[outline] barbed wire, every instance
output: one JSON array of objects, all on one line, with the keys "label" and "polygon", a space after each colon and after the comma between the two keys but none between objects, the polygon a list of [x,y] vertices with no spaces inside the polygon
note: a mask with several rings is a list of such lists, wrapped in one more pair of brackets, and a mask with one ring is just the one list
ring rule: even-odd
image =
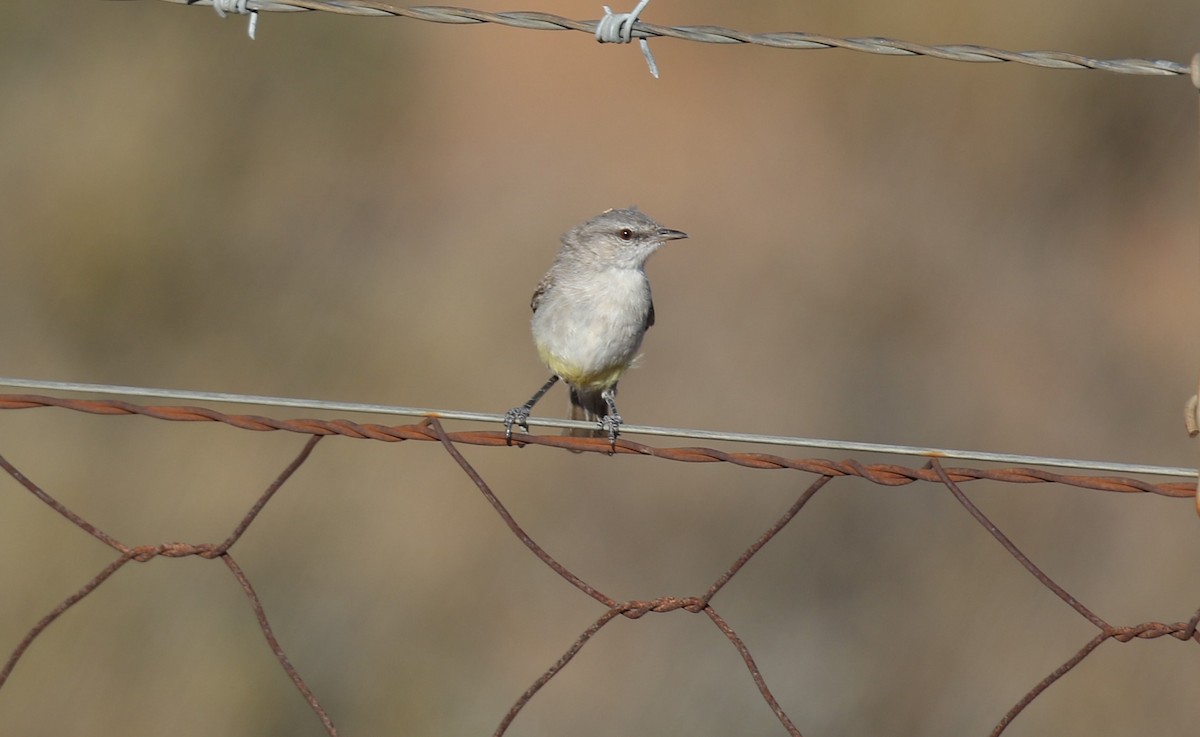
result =
[{"label": "barbed wire", "polygon": [[[843,451],[1045,466],[1126,474],[1136,474],[1195,478],[1198,470],[1190,468],[1027,455],[984,451],[771,435],[622,424],[622,436],[638,434],[752,444],[804,447]],[[501,414],[310,399],[103,384],[68,382],[0,377],[0,386],[44,390],[93,393],[150,398],[242,404],[266,406],[474,421],[503,424],[506,415]],[[594,423],[532,416],[529,425],[562,428],[594,429]],[[56,398],[19,396],[26,402],[58,404],[63,401]],[[175,416],[187,409],[153,408],[167,413],[159,416],[165,419],[185,419]],[[409,439],[389,437],[385,426],[373,425],[371,431],[380,434],[376,439]],[[332,434],[342,434],[341,425],[330,425],[325,429]],[[146,408],[134,408],[128,413],[147,413]],[[295,429],[294,425],[286,428],[258,427],[254,429]],[[102,413],[108,410],[97,408],[89,411]],[[546,440],[528,440],[525,442],[542,443]],[[203,414],[210,410],[195,410]]]},{"label": "barbed wire", "polygon": [[[841,37],[802,32],[750,33],[713,25],[666,26],[639,21],[632,25],[632,37],[641,39],[659,37],[714,44],[749,44],[782,49],[808,50],[836,48],[886,56],[925,56],[954,61],[980,63],[1010,62],[1044,68],[1065,69],[1093,69],[1124,74],[1168,76],[1189,75],[1189,64],[1166,60],[1129,58],[1099,59],[1062,51],[1012,51],[972,44],[928,45],[881,37]],[[490,12],[464,8],[437,6],[400,7],[372,0],[245,0],[245,12],[293,12],[316,11],[373,17],[400,17],[445,24],[472,24],[489,23],[529,30],[571,30],[595,35],[599,20],[574,20],[543,12]],[[213,6],[213,0],[160,0],[173,4]]]},{"label": "barbed wire", "polygon": [[[189,557],[221,560],[244,592],[269,649],[329,735],[338,735],[334,722],[292,663],[274,633],[258,593],[230,552],[326,435],[391,442],[419,440],[439,443],[511,531],[541,563],[605,609],[513,703],[500,720],[494,737],[502,737],[524,709],[608,624],[619,617],[637,620],[652,614],[679,611],[705,615],[738,652],[763,700],[789,736],[800,737],[801,731],[777,699],[737,629],[714,609],[713,601],[763,547],[771,543],[823,488],[841,477],[855,476],[886,487],[922,482],[941,484],[1025,571],[1095,629],[1095,634],[1043,679],[1027,690],[997,722],[990,735],[998,737],[1027,707],[1109,640],[1126,641],[1166,637],[1200,643],[1200,608],[1185,621],[1113,625],[1045,573],[969,499],[959,484],[984,479],[1007,483],[1049,483],[1117,493],[1146,493],[1189,499],[1197,492],[1195,483],[1152,483],[1128,477],[1067,475],[1032,467],[987,469],[943,467],[944,458],[953,458],[1195,478],[1193,469],[771,436],[629,426],[623,432],[927,457],[925,467],[782,457],[772,454],[727,452],[709,448],[662,448],[620,439],[613,449],[605,439],[514,434],[517,443],[589,452],[641,455],[684,462],[724,462],[754,469],[791,469],[816,476],[789,507],[699,594],[637,600],[612,597],[570,571],[527,533],[457,446],[464,445],[499,447],[506,445],[502,431],[446,431],[443,419],[500,422],[503,415],[195,392],[174,392],[173,398],[360,412],[376,412],[423,417],[419,423],[393,426],[344,420],[286,419],[220,412],[203,407],[148,406],[110,399],[68,399],[37,395],[0,395],[0,410],[53,408],[104,416],[138,416],[171,422],[214,422],[249,431],[284,431],[308,436],[302,449],[277,475],[221,542],[128,544],[107,533],[58,500],[0,454],[0,471],[75,527],[116,551],[117,557],[25,631],[0,668],[0,691],[12,676],[21,658],[55,621],[132,562]],[[715,26],[659,26],[639,21],[631,27],[634,38],[666,37],[705,43],[748,44],[790,49],[838,48],[888,56],[924,56],[976,63],[1007,62],[1057,69],[1095,69],[1117,73],[1167,76],[1188,75],[1189,65],[1169,61],[1138,59],[1098,59],[1057,51],[1014,52],[974,45],[924,45],[878,37],[843,38],[798,32],[753,34]],[[216,7],[249,13],[319,11],[368,16],[396,16],[447,24],[491,23],[534,30],[572,30],[595,34],[598,22],[572,20],[545,13],[497,13],[446,7],[401,8],[367,0],[238,0],[236,6],[222,0]],[[147,389],[47,382],[9,383],[26,387],[109,393],[114,389],[136,390],[139,396],[165,396]],[[543,420],[534,424],[556,427],[588,426],[567,421]],[[177,4],[215,5],[213,0],[162,0]]]},{"label": "barbed wire", "polygon": [[[125,414],[188,421],[217,421],[246,430],[281,429],[310,434],[304,446],[265,489],[222,542],[196,544],[177,542],[128,546],[67,507],[0,455],[0,470],[79,529],[117,551],[119,556],[32,626],[11,651],[0,671],[0,690],[5,686],[25,652],[59,617],[79,603],[129,563],[164,558],[196,557],[221,560],[238,582],[248,600],[263,636],[282,668],[322,724],[326,734],[337,737],[335,723],[293,665],[272,630],[261,601],[244,571],[239,567],[230,552],[288,480],[309,459],[320,440],[336,427],[349,431],[352,425],[306,420],[291,422],[267,418],[225,415],[200,408],[143,408],[111,400],[54,400],[44,403],[19,397],[0,397],[0,408],[58,407],[113,416]],[[493,735],[502,737],[526,705],[610,622],[619,617],[635,620],[651,614],[678,611],[705,615],[738,652],[765,703],[789,735],[800,737],[800,730],[777,700],[742,637],[713,607],[712,600],[768,544],[793,520],[819,491],[843,473],[809,469],[816,477],[787,509],[719,575],[704,592],[690,596],[663,596],[646,600],[625,600],[606,594],[565,567],[527,533],[457,446],[463,443],[502,446],[504,433],[447,433],[438,418],[426,418],[420,425],[395,428],[382,439],[430,439],[438,442],[489,503],[511,532],[543,563],[572,586],[605,607],[605,611],[572,642],[565,652],[512,703]],[[990,734],[998,737],[1026,707],[1108,640],[1124,641],[1170,636],[1181,641],[1199,641],[1200,609],[1186,621],[1168,622],[1150,621],[1129,625],[1111,625],[1036,566],[959,488],[962,469],[946,469],[935,457],[926,468],[925,479],[943,484],[976,521],[1042,585],[1098,630],[1096,634],[1057,668],[1031,688],[1003,715]],[[603,451],[608,441],[579,444],[548,443],[568,448]],[[372,432],[342,432],[345,437],[372,438]],[[592,439],[554,438],[558,441]],[[995,479],[1022,482],[1013,477]]]}]

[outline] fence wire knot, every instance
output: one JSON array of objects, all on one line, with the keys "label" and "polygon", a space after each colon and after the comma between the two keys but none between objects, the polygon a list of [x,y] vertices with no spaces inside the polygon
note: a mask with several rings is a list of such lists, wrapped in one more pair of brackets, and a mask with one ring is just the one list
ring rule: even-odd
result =
[{"label": "fence wire knot", "polygon": [[[31,395],[0,395],[0,410],[56,407],[103,416],[137,415],[178,422],[222,422],[245,431],[289,431],[309,436],[304,446],[255,499],[223,541],[195,543],[172,541],[131,546],[108,534],[66,506],[0,454],[0,471],[82,531],[120,555],[33,625],[0,663],[1,690],[21,658],[46,629],[129,563],[192,557],[221,561],[241,586],[264,638],[278,662],[331,737],[339,735],[333,721],[293,665],[272,630],[259,595],[230,552],[280,490],[307,461],[317,444],[328,435],[384,441],[421,440],[439,442],[512,532],[536,558],[580,592],[606,609],[510,707],[493,736],[502,737],[527,704],[609,623],[623,617],[633,621],[653,613],[686,612],[705,615],[737,651],[766,705],[791,737],[801,734],[772,692],[741,635],[711,606],[712,599],[800,514],[814,495],[836,478],[856,475],[887,487],[919,480],[944,484],[961,506],[1038,582],[1099,631],[1051,673],[1028,690],[998,722],[991,736],[998,737],[1023,710],[1107,641],[1125,642],[1166,638],[1200,643],[1200,608],[1186,621],[1151,621],[1113,626],[1041,570],[962,490],[959,483],[985,478],[1012,483],[1061,483],[1111,492],[1193,496],[1192,485],[1151,484],[1123,478],[1062,476],[1026,468],[996,469],[995,475],[967,468],[945,468],[935,456],[921,471],[895,466],[868,466],[858,462],[796,461],[757,453],[741,455],[691,447],[684,456],[622,440],[628,451],[660,458],[694,462],[737,461],[749,468],[791,468],[819,476],[698,596],[665,595],[649,599],[618,599],[608,596],[566,568],[525,531],[483,477],[460,452],[458,444],[503,447],[504,433],[488,431],[448,433],[433,412],[416,425],[392,427],[362,425],[344,420],[281,420],[257,416],[228,415],[198,407],[147,407],[114,400],[69,400]],[[575,450],[560,437],[528,436],[529,442]]]},{"label": "fence wire knot", "polygon": [[653,600],[645,601],[632,601],[621,603],[613,610],[630,619],[638,619],[650,612],[663,613],[682,609],[692,613],[702,612],[708,604],[706,600],[698,597],[682,597],[664,596]]},{"label": "fence wire knot", "polygon": [[191,544],[179,542],[171,542],[157,545],[144,545],[130,548],[128,553],[131,559],[138,562],[147,562],[157,557],[179,558],[193,556],[209,559],[216,557],[219,553],[217,546],[210,544]]},{"label": "fence wire knot", "polygon": [[[633,10],[628,13],[614,13],[609,6],[603,6],[605,15],[597,22],[595,36],[599,43],[631,43],[633,36],[633,26],[642,10],[647,6],[650,0],[640,0]],[[639,42],[650,72],[655,78],[659,78],[659,71],[655,60],[649,48],[647,38],[641,37]]]},{"label": "fence wire knot", "polygon": [[248,30],[248,34],[251,40],[255,40],[258,17],[258,10],[248,8],[249,0],[212,0],[212,6],[220,18],[226,18],[228,13],[250,16]]}]

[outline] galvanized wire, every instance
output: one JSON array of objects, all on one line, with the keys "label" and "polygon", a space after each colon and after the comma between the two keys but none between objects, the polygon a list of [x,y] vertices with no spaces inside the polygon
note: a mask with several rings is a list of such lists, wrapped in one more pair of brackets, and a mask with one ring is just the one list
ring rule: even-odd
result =
[{"label": "galvanized wire", "polygon": [[[663,26],[638,21],[633,27],[633,38],[663,37],[712,44],[749,44],[782,49],[825,49],[836,48],[887,56],[925,56],[954,61],[981,63],[1008,62],[1052,69],[1093,69],[1124,74],[1167,76],[1189,75],[1189,64],[1166,60],[1129,58],[1099,59],[1062,51],[1012,51],[972,44],[928,45],[880,37],[840,37],[802,32],[750,33],[718,26]],[[530,30],[571,30],[595,35],[599,20],[574,20],[552,14],[536,12],[489,12],[463,8],[435,6],[401,7],[370,0],[247,0],[247,11],[282,12],[318,11],[375,17],[392,16],[446,24],[469,24],[490,23]],[[161,0],[175,4],[211,6],[213,0]]]},{"label": "galvanized wire", "polygon": [[[621,435],[647,435],[754,444],[815,448],[847,452],[939,458],[1096,471],[1111,473],[1196,478],[1197,469],[1108,461],[1086,460],[984,451],[839,440],[622,424]],[[75,392],[192,401],[226,403],[332,411],[448,419],[503,424],[504,414],[361,403],[214,392],[0,377],[0,386],[48,391]],[[594,423],[550,418],[530,417],[530,426],[593,429]],[[341,434],[337,426],[330,424],[328,431]],[[544,442],[529,440],[530,436],[521,436],[528,442]],[[560,444],[567,439],[554,438]]]},{"label": "galvanized wire", "polygon": [[[150,407],[114,400],[81,400],[25,395],[0,396],[0,410],[53,407],[104,415],[138,415],[176,421],[209,421],[257,431],[282,430],[310,435],[305,446],[258,498],[223,542],[127,545],[100,530],[34,483],[1,456],[0,470],[84,532],[113,548],[119,556],[30,628],[0,668],[1,689],[26,650],[56,620],[129,563],[180,557],[219,558],[241,585],[270,649],[330,735],[338,734],[332,720],[300,676],[274,636],[259,597],[229,551],[326,434],[392,441],[421,440],[440,442],[509,527],[544,564],[606,609],[516,701],[501,721],[495,735],[503,735],[525,705],[579,653],[605,625],[619,617],[637,619],[655,613],[682,611],[706,615],[738,651],[760,693],[788,735],[801,733],[772,694],[741,636],[712,606],[711,599],[793,519],[820,489],[839,476],[858,476],[879,484],[898,485],[921,481],[942,483],[968,512],[1033,578],[1098,631],[1072,655],[1024,694],[991,731],[999,736],[1027,706],[1106,642],[1169,637],[1186,642],[1200,642],[1200,609],[1186,621],[1112,625],[1048,576],[969,500],[958,484],[975,478],[1022,483],[1050,482],[1115,492],[1148,492],[1174,497],[1192,497],[1195,484],[1154,484],[1134,479],[1061,475],[1034,468],[971,469],[943,468],[940,459],[947,458],[1195,478],[1195,469],[908,446],[638,426],[623,426],[624,435],[641,434],[926,457],[931,461],[923,468],[818,459],[790,459],[758,453],[731,453],[705,448],[655,448],[621,439],[615,450],[681,461],[734,463],[751,468],[790,468],[817,475],[788,510],[767,529],[701,594],[628,601],[608,596],[567,569],[524,532],[487,483],[455,448],[458,443],[502,446],[502,432],[446,432],[440,419],[500,423],[504,415],[233,394],[7,379],[0,384],[40,390],[69,391],[422,417],[420,424],[397,426],[362,424],[342,420],[284,419],[222,413],[199,407]],[[927,46],[882,38],[841,38],[802,33],[751,34],[713,26],[660,26],[639,22],[634,27],[634,38],[668,37],[707,43],[748,44],[795,49],[839,48],[892,56],[924,56],[968,62],[1011,62],[1047,68],[1104,70],[1117,73],[1168,76],[1189,74],[1186,63],[1137,59],[1097,59],[1056,51],[1014,52],[973,45]],[[440,23],[493,23],[536,30],[571,30],[594,33],[596,21],[575,21],[544,13],[497,13],[438,7],[399,8],[362,0],[245,0],[247,11],[323,11],[355,15],[400,16]],[[609,450],[603,439],[515,435],[517,442],[600,452]],[[556,427],[590,427],[585,423],[536,419],[532,424]],[[176,3],[211,5],[213,0],[164,0]]]},{"label": "galvanized wire", "polygon": [[[303,419],[282,419],[251,415],[229,415],[202,407],[144,406],[116,400],[68,399],[34,395],[0,395],[0,411],[52,407],[99,415],[139,415],[162,420],[190,422],[217,422],[252,431],[281,431],[320,436],[331,435],[388,442],[440,440],[430,424],[446,417],[434,413],[418,424],[391,426],[341,420]],[[619,438],[613,448],[605,438],[552,436],[513,433],[514,444],[547,446],[581,452],[633,454],[690,463],[723,462],[743,467],[763,470],[789,469],[831,477],[856,476],[884,486],[902,486],[918,481],[941,482],[931,467],[915,468],[892,464],[864,464],[854,460],[788,458],[771,454],[730,452],[709,448],[687,447],[654,447]],[[1196,483],[1155,483],[1124,477],[1059,474],[1033,467],[1008,467],[1000,468],[948,468],[954,481],[991,480],[1012,483],[1058,483],[1092,490],[1123,493],[1151,493],[1167,497],[1190,498],[1195,495]],[[461,431],[448,434],[453,442],[484,446],[504,446],[508,444],[504,431]]]},{"label": "galvanized wire", "polygon": [[[578,590],[606,608],[603,614],[582,632],[565,652],[515,700],[493,734],[502,737],[524,708],[607,624],[619,617],[636,620],[651,614],[680,611],[706,615],[738,652],[761,696],[790,737],[800,737],[801,732],[772,692],[746,644],[732,625],[713,608],[712,599],[768,544],[797,516],[816,493],[831,482],[837,474],[821,473],[800,494],[796,501],[749,545],[700,595],[666,596],[643,600],[625,600],[610,596],[570,571],[532,538],[507,509],[493,489],[457,449],[460,434],[447,433],[437,418],[430,418],[420,424],[466,474],[516,537],[543,563]],[[339,734],[331,717],[293,665],[272,630],[261,601],[247,575],[229,552],[290,477],[307,461],[324,434],[316,427],[299,453],[263,491],[222,543],[169,543],[129,545],[108,534],[66,506],[0,455],[0,469],[30,493],[73,523],[79,529],[117,551],[118,557],[29,628],[0,667],[0,690],[9,681],[23,655],[54,621],[76,606],[130,562],[145,562],[159,558],[220,559],[242,587],[263,635],[281,667],[319,719],[326,734],[335,737]],[[1033,686],[1006,712],[991,732],[998,737],[1028,705],[1106,642],[1171,637],[1179,641],[1199,642],[1200,609],[1185,622],[1145,621],[1129,625],[1112,625],[1037,567],[958,487],[956,469],[944,469],[936,457],[926,469],[1035,579],[1099,631],[1048,676]],[[57,406],[112,415],[123,414],[130,405],[118,401],[61,400],[44,404],[30,403],[24,407]],[[214,413],[193,408],[141,408],[145,410],[178,410],[179,416],[163,415],[167,419],[215,420]],[[270,422],[263,418],[239,418],[250,421],[240,425],[235,417],[224,417],[230,424],[249,429],[271,429],[253,426],[256,421]],[[0,397],[0,406],[15,410],[23,407],[20,398]]]}]

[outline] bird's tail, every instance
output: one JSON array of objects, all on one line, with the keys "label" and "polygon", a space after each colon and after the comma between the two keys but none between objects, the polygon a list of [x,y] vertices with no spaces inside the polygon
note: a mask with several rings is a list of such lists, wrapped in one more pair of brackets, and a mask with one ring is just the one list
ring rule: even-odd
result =
[{"label": "bird's tail", "polygon": [[[597,422],[608,415],[608,407],[600,390],[582,390],[570,385],[569,392],[571,410],[570,419],[593,422]],[[568,428],[563,430],[563,435],[578,437],[607,437],[606,433],[598,428],[591,430]],[[615,384],[611,391],[616,392]]]}]

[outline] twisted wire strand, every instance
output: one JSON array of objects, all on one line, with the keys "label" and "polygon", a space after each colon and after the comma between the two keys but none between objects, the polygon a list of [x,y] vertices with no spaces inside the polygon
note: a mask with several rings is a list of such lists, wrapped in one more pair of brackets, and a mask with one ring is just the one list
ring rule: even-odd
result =
[{"label": "twisted wire strand", "polygon": [[[661,597],[645,601],[603,601],[610,607],[514,705],[496,733],[501,735],[528,698],[558,672],[603,625],[620,615],[634,620],[648,613],[680,610],[707,614],[738,650],[764,697],[790,735],[800,734],[771,694],[740,636],[709,606],[708,599],[793,517],[813,491],[835,476],[855,475],[883,485],[903,485],[917,480],[944,483],[966,508],[1036,579],[1098,628],[1100,632],[1022,697],[991,732],[998,736],[1026,706],[1110,638],[1120,642],[1169,636],[1182,641],[1199,641],[1200,610],[1186,622],[1145,622],[1115,627],[1096,615],[1043,573],[960,492],[956,483],[981,478],[1017,483],[1054,482],[1114,492],[1147,492],[1177,497],[1192,497],[1195,484],[1153,484],[1128,478],[1069,476],[1033,468],[971,469],[941,467],[938,450],[909,449],[933,459],[926,468],[815,459],[790,459],[759,453],[730,453],[704,448],[658,448],[622,440],[615,450],[691,462],[730,462],[752,468],[791,468],[821,475],[807,493],[731,565],[702,597]],[[27,482],[26,487],[84,530],[114,545],[122,555],[30,629],[0,670],[0,686],[31,642],[53,621],[130,561],[147,561],[157,556],[219,558],[229,567],[249,599],[261,629],[278,660],[319,717],[328,735],[337,735],[332,722],[295,671],[273,633],[250,581],[227,552],[283,483],[304,462],[320,437],[331,434],[393,442],[411,439],[442,442],[451,451],[451,444],[501,445],[504,441],[502,432],[444,432],[437,418],[455,413],[417,412],[427,418],[418,424],[393,426],[313,419],[282,420],[252,415],[232,415],[195,407],[149,407],[113,400],[75,400],[27,395],[0,395],[0,409],[60,408],[103,415],[141,415],[165,420],[218,422],[256,431],[280,430],[311,435],[304,450],[267,489],[227,539],[220,545],[173,543],[127,547],[108,537]],[[710,43],[751,43],[779,48],[839,48],[884,55],[925,56],[971,62],[1012,62],[1048,68],[1088,68],[1128,74],[1187,75],[1189,67],[1175,62],[1133,59],[1100,60],[1062,52],[1013,52],[972,45],[926,46],[882,38],[835,38],[802,33],[748,34],[712,26],[668,27],[639,23],[634,26],[634,38],[663,36]],[[494,23],[530,29],[594,31],[595,21],[572,21],[541,13],[489,13],[451,8],[393,8],[387,4],[357,0],[242,0],[249,12],[322,10],[347,14],[408,17],[440,23]],[[517,435],[518,442],[608,453],[607,440]],[[1168,475],[1195,475],[1195,470],[1108,464],[1104,468],[1137,469]],[[212,5],[212,0],[163,0],[174,3]],[[5,470],[20,483],[28,479],[7,464]],[[495,421],[497,416],[480,415],[467,418]],[[730,435],[725,439],[746,440]]]},{"label": "twisted wire strand", "polygon": [[[393,442],[408,440],[439,441],[438,434],[430,426],[430,421],[440,417],[432,412],[420,423],[392,426],[343,420],[301,419],[281,419],[255,415],[226,414],[208,408],[175,406],[144,406],[117,400],[83,400],[34,395],[0,395],[0,410],[57,407],[84,413],[104,415],[138,415],[162,420],[192,422],[214,422],[252,431],[283,431],[320,436],[330,435]],[[856,476],[883,486],[902,486],[918,481],[941,482],[937,472],[930,467],[916,468],[892,464],[864,464],[856,460],[800,459],[762,453],[728,452],[710,448],[688,447],[659,448],[618,438],[615,453],[643,455],[684,462],[723,462],[754,469],[790,469],[827,476]],[[1135,478],[1060,474],[1042,469],[1025,467],[1009,467],[996,469],[950,468],[945,470],[954,481],[989,480],[1013,483],[1058,483],[1091,490],[1125,493],[1151,493],[1168,497],[1193,498],[1196,490],[1196,483],[1153,483]],[[611,453],[607,438],[548,436],[513,433],[513,440],[520,444],[540,445],[586,452]],[[502,446],[507,444],[503,431],[461,431],[447,434],[452,442],[483,446]]]},{"label": "twisted wire strand", "polygon": [[[639,434],[741,443],[815,448],[842,451],[1043,466],[1114,473],[1196,478],[1198,470],[1190,468],[1038,456],[1018,454],[852,441],[634,425],[621,425],[624,436]],[[502,414],[296,398],[129,386],[67,382],[0,377],[0,385],[28,389],[76,392],[193,401],[261,405],[266,406],[474,421],[499,424],[505,422]],[[354,428],[372,428],[374,439],[395,441],[408,438],[388,437],[388,427],[380,425],[364,426],[345,421],[344,428],[331,424],[326,433],[354,435]],[[562,428],[593,429],[592,423],[536,417],[529,420],[529,425]],[[269,418],[245,419],[256,430],[285,429],[306,433],[295,427],[271,427],[260,423],[280,422]],[[6,399],[56,403],[58,398],[18,395]],[[531,436],[520,436],[525,443],[556,444],[550,439],[531,440]],[[85,410],[95,413],[124,413],[120,410],[93,409]],[[590,446],[583,448],[568,440],[566,444],[573,449],[596,450]],[[173,408],[178,411],[209,412],[198,408]],[[27,407],[2,405],[0,409]],[[151,414],[140,410],[129,410],[133,413]],[[184,419],[179,416],[162,419]],[[714,457],[706,460],[726,460]],[[292,420],[291,422],[320,422]]]},{"label": "twisted wire strand", "polygon": [[[821,473],[783,514],[738,556],[700,596],[661,596],[646,600],[618,600],[600,592],[557,561],[527,534],[479,473],[454,446],[466,433],[446,433],[438,417],[429,417],[414,427],[439,443],[470,478],[516,536],[545,564],[581,591],[608,608],[512,705],[493,735],[501,737],[524,707],[589,641],[605,624],[620,616],[636,620],[648,614],[683,610],[694,614],[705,613],[738,651],[761,695],[790,736],[801,737],[800,732],[771,691],[741,636],[713,608],[710,601],[763,547],[770,542],[837,473]],[[338,735],[332,720],[293,665],[276,637],[250,581],[228,552],[295,471],[304,464],[325,433],[314,432],[296,429],[310,435],[303,449],[262,492],[222,544],[171,542],[130,546],[110,537],[65,506],[0,456],[0,469],[83,531],[98,538],[119,552],[121,556],[53,609],[27,631],[0,667],[0,688],[7,681],[19,659],[51,623],[82,600],[130,561],[146,562],[159,557],[173,558],[192,557],[223,560],[243,588],[264,636],[280,664],[331,737]],[[991,735],[998,737],[1028,705],[1109,639],[1121,642],[1170,636],[1181,641],[1199,641],[1200,609],[1186,622],[1147,621],[1126,625],[1111,625],[1047,575],[963,493],[956,482],[963,469],[945,469],[935,457],[924,470],[949,489],[956,499],[1037,581],[1101,631],[1032,688],[999,720]],[[149,407],[166,419],[201,421],[239,420],[248,429],[288,429],[278,421],[264,418],[225,416],[201,408]],[[114,401],[53,400],[49,403],[5,402],[11,398],[0,395],[0,406],[12,409],[57,406],[110,415],[128,414],[138,406]],[[502,443],[502,433],[479,433],[493,444]],[[601,441],[599,452],[608,444]]]},{"label": "twisted wire strand", "polygon": [[[927,45],[881,37],[857,37],[847,38],[802,32],[751,33],[712,25],[666,26],[637,21],[633,26],[632,37],[638,39],[661,37],[711,44],[749,44],[782,49],[823,49],[836,48],[886,56],[926,56],[953,61],[983,63],[1008,62],[1052,69],[1093,69],[1125,74],[1165,76],[1188,76],[1189,64],[1166,60],[1129,58],[1099,59],[1062,51],[1012,51],[971,44]],[[572,30],[595,35],[599,20],[575,20],[542,12],[489,12],[464,8],[437,6],[398,7],[373,0],[247,0],[247,9],[252,11],[281,12],[321,11],[340,14],[379,17],[403,17],[430,22],[453,24],[491,23],[530,30]],[[174,4],[211,6],[214,0],[159,0]]]}]

